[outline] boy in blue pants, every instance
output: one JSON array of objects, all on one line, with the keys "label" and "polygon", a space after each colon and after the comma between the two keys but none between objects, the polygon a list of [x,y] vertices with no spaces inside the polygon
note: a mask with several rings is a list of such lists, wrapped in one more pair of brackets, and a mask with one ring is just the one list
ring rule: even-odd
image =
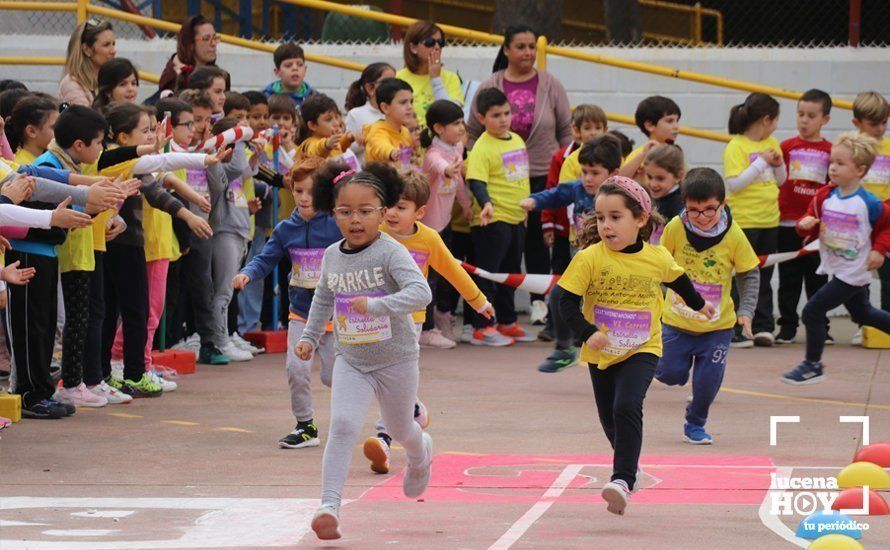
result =
[{"label": "boy in blue pants", "polygon": [[[693,386],[692,399],[687,405],[684,442],[699,445],[710,445],[713,439],[704,429],[709,410],[721,386],[734,325],[741,325],[746,336],[751,337],[751,323],[759,290],[759,260],[741,228],[733,222],[729,209],[725,203],[725,185],[719,174],[710,168],[694,168],[687,173],[681,191],[685,207],[664,229],[661,242],[691,279],[696,289],[707,301],[718,305],[716,313],[709,319],[688,307],[672,290],[668,288],[663,315],[663,354],[657,366],[655,378],[668,385],[685,385],[692,369]],[[736,317],[730,295],[734,271],[741,301]]]}]

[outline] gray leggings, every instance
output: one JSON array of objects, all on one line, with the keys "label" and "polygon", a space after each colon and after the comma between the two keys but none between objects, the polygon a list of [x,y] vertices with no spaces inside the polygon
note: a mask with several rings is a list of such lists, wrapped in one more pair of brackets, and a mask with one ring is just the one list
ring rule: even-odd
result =
[{"label": "gray leggings", "polygon": [[[313,419],[312,395],[311,390],[311,377],[312,359],[305,361],[298,358],[294,352],[305,327],[305,321],[293,318],[289,322],[287,340],[286,368],[291,397],[291,405],[293,414],[298,422],[305,422]],[[326,333],[320,339],[319,344],[314,354],[319,356],[321,363],[321,381],[326,386],[331,387],[334,358],[333,334]]]},{"label": "gray leggings", "polygon": [[247,240],[239,235],[232,233],[216,233],[211,239],[212,259],[211,263],[212,267],[213,292],[211,302],[211,307],[213,316],[212,335],[212,342],[221,349],[229,342],[228,323],[228,310],[233,294],[232,280],[239,270],[247,248]]},{"label": "gray leggings", "polygon": [[377,399],[383,419],[390,436],[405,448],[408,466],[419,466],[425,458],[422,443],[422,430],[413,420],[413,406],[417,392],[419,373],[417,360],[413,359],[367,373],[363,373],[351,365],[341,356],[337,356],[334,365],[331,405],[331,425],[323,459],[323,472],[322,505],[329,507],[338,514],[342,494],[354,449],[360,436],[365,418],[373,397]]}]

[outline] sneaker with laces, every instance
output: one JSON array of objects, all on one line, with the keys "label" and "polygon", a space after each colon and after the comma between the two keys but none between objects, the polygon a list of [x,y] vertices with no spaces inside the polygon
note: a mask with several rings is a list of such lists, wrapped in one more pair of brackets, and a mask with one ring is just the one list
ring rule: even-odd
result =
[{"label": "sneaker with laces", "polygon": [[233,332],[230,337],[232,342],[237,346],[242,349],[249,352],[253,355],[259,355],[265,353],[265,348],[256,346],[242,337],[237,332]]},{"label": "sneaker with laces", "polygon": [[438,310],[438,308],[433,308],[434,325],[444,337],[452,341],[456,341],[454,333],[455,324],[454,315],[450,312],[443,312]]},{"label": "sneaker with laces", "polygon": [[775,341],[774,335],[770,332],[763,331],[754,334],[754,345],[760,347],[770,347],[774,345]]},{"label": "sneaker with laces", "polygon": [[421,433],[425,457],[421,464],[414,466],[409,465],[406,469],[403,479],[403,492],[407,498],[419,498],[425,491],[429,482],[433,457],[432,438],[427,432]]},{"label": "sneaker with laces", "polygon": [[509,346],[515,343],[514,339],[504,335],[493,327],[489,326],[484,328],[473,330],[470,343],[474,345],[483,345],[495,347],[500,347]]},{"label": "sneaker with laces", "polygon": [[419,338],[419,342],[422,347],[427,347],[443,349],[451,349],[457,346],[456,342],[445,337],[438,328],[433,328],[433,329],[422,331]]},{"label": "sneaker with laces", "polygon": [[538,371],[544,373],[558,373],[577,364],[578,356],[578,348],[570,347],[565,349],[561,349],[557,348],[550,356],[548,356],[545,362],[538,366]]},{"label": "sneaker with laces", "polygon": [[688,443],[695,445],[708,445],[712,444],[712,437],[706,432],[702,426],[689,423],[684,423],[684,435],[683,440]]},{"label": "sneaker with laces", "polygon": [[54,399],[60,403],[73,405],[76,407],[84,406],[82,407],[101,408],[108,404],[107,399],[101,396],[96,395],[88,390],[85,384],[82,381],[78,386],[71,388],[60,387],[54,394]]},{"label": "sneaker with laces", "polygon": [[335,540],[341,538],[341,534],[339,530],[339,519],[337,514],[329,507],[325,506],[321,506],[316,512],[311,523],[311,528],[320,540]]},{"label": "sneaker with laces", "polygon": [[797,385],[804,385],[820,383],[825,380],[824,370],[821,362],[814,363],[804,360],[792,370],[787,372],[782,376],[782,380],[788,384]]},{"label": "sneaker with laces", "polygon": [[171,392],[176,390],[178,386],[177,383],[167,379],[162,376],[155,370],[151,370],[147,372],[147,373],[151,381],[157,385],[160,386],[163,392]]},{"label": "sneaker with laces", "polygon": [[251,361],[254,357],[251,352],[239,347],[233,342],[231,340],[220,350],[233,362],[244,362]]},{"label": "sneaker with laces", "polygon": [[363,445],[363,453],[371,462],[370,466],[372,471],[381,474],[385,474],[389,472],[390,445],[389,441],[389,437],[384,434],[378,434],[377,436],[367,438]]},{"label": "sneaker with laces", "polygon": [[109,404],[126,404],[131,402],[133,398],[129,395],[120,391],[117,389],[112,387],[103,380],[103,381],[96,385],[89,388],[91,392],[98,396],[104,397]]},{"label": "sneaker with laces", "polygon": [[61,402],[57,401],[54,397],[49,397],[48,401],[62,407],[65,410],[66,416],[72,416],[76,411],[75,405],[68,403]]},{"label": "sneaker with laces", "polygon": [[470,324],[464,324],[461,331],[460,340],[463,343],[473,343],[474,331],[473,326]]},{"label": "sneaker with laces", "polygon": [[430,423],[430,418],[427,409],[423,403],[418,399],[417,400],[414,407],[414,419],[421,428],[422,429],[427,429]]},{"label": "sneaker with laces", "polygon": [[195,333],[172,346],[171,345],[171,349],[191,351],[197,355],[199,353],[201,346],[200,336],[196,333]]},{"label": "sneaker with laces", "polygon": [[280,439],[278,443],[280,448],[294,449],[312,447],[316,447],[320,445],[317,428],[313,421],[305,422],[298,422],[293,431]]},{"label": "sneaker with laces", "polygon": [[542,300],[535,300],[531,302],[530,309],[530,315],[529,319],[532,325],[541,326],[546,324],[546,318],[548,314],[547,304]]},{"label": "sneaker with laces", "polygon": [[607,503],[607,510],[613,514],[624,515],[630,496],[630,491],[625,480],[618,479],[605,484],[601,492],[601,496]]},{"label": "sneaker with laces", "polygon": [[517,322],[509,325],[498,325],[497,330],[503,335],[511,338],[516,342],[532,342],[537,340],[537,335],[528,334]]},{"label": "sneaker with laces", "polygon": [[68,416],[66,409],[63,405],[53,400],[46,399],[27,407],[23,406],[21,410],[22,417],[36,419],[58,419]]},{"label": "sneaker with laces", "polygon": [[125,379],[122,384],[122,391],[128,394],[134,398],[153,397],[159,397],[162,393],[162,387],[152,381],[148,373],[144,373],[138,381],[134,381]]},{"label": "sneaker with laces", "polygon": [[209,344],[200,346],[200,351],[197,357],[197,362],[201,364],[216,365],[224,365],[229,363],[230,361],[229,357],[222,352],[213,344]]}]

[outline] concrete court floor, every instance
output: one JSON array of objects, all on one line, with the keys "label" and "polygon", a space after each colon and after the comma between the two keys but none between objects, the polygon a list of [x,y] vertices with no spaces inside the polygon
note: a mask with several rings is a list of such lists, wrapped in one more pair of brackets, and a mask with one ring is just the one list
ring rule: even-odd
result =
[{"label": "concrete court floor", "polygon": [[[723,390],[712,409],[708,428],[716,443],[701,448],[681,442],[684,407],[689,389],[652,384],[646,403],[643,457],[645,488],[633,497],[625,517],[608,514],[598,492],[610,473],[611,452],[599,427],[587,370],[578,366],[556,375],[539,374],[534,368],[549,352],[550,344],[532,343],[498,350],[461,345],[455,350],[422,350],[420,395],[431,412],[435,455],[431,487],[419,503],[405,499],[399,490],[405,454],[396,447],[390,475],[372,474],[357,444],[341,512],[343,540],[321,545],[307,527],[319,499],[323,448],[281,450],[276,443],[292,426],[282,355],[263,355],[252,362],[219,367],[200,366],[197,374],[179,377],[180,389],[171,395],[95,410],[79,410],[74,417],[53,421],[25,420],[0,433],[0,549],[53,549],[281,547],[374,548],[397,546],[408,548],[796,548],[791,535],[802,515],[770,516],[767,491],[772,471],[792,476],[832,476],[851,461],[862,440],[860,424],[839,423],[839,415],[869,415],[871,441],[890,441],[890,353],[847,346],[853,330],[848,320],[836,320],[832,331],[839,344],[826,350],[827,382],[798,388],[780,383],[778,376],[802,358],[802,344],[731,351]],[[890,516],[855,517],[869,524],[862,541],[866,548],[890,548]],[[329,391],[314,377],[316,417],[324,439],[329,417]],[[800,424],[780,424],[776,446],[769,446],[770,415],[800,415]],[[368,411],[365,431],[371,436],[375,411]]]}]

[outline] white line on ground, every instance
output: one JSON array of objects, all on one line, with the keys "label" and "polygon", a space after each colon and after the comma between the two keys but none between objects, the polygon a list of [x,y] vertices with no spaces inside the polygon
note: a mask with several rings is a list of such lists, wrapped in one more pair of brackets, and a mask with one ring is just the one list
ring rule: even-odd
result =
[{"label": "white line on ground", "polygon": [[581,464],[571,464],[566,466],[540,499],[491,546],[488,550],[507,550],[541,517],[564,491],[585,465]]}]

